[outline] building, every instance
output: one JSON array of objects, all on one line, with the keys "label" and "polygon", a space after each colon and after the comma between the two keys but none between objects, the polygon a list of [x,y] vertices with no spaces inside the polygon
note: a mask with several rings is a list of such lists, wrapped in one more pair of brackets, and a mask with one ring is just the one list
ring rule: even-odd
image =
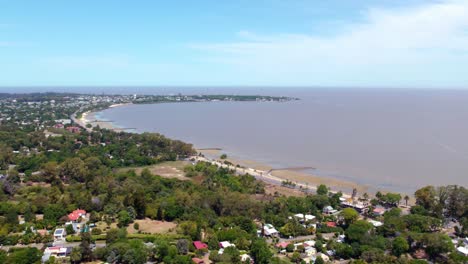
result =
[{"label": "building", "polygon": [[383,225],[383,223],[379,221],[369,219],[368,222],[370,223],[375,227],[379,227]]},{"label": "building", "polygon": [[68,219],[71,221],[76,222],[80,217],[82,218],[86,218],[86,211],[81,209],[76,209],[78,210],[75,210],[69,214],[68,215]]},{"label": "building", "polygon": [[44,251],[43,258],[42,256],[42,261],[43,263],[49,260],[50,257],[53,256],[56,258],[62,258],[66,257],[71,254],[72,248],[68,247],[60,247],[56,246],[58,247],[47,247]]},{"label": "building", "polygon": [[273,225],[269,224],[265,224],[263,228],[264,234],[267,236],[277,236],[279,235],[279,231],[275,229],[275,227]]},{"label": "building", "polygon": [[200,250],[204,249],[208,249],[208,245],[200,241],[194,241],[193,244],[195,248],[195,249]]},{"label": "building", "polygon": [[231,247],[235,247],[235,245],[230,243],[229,241],[223,241],[219,243],[220,248],[224,249],[223,248]]},{"label": "building", "polygon": [[343,200],[345,201],[341,201],[341,206],[344,208],[352,208],[356,210],[357,212],[362,213],[366,213],[368,210],[369,205],[367,202],[355,201],[351,198],[347,199]]},{"label": "building", "polygon": [[57,228],[54,232],[54,234],[53,235],[55,240],[61,240],[65,239],[66,235],[66,230],[63,228]]},{"label": "building", "polygon": [[305,222],[314,220],[316,217],[314,215],[306,214],[296,214],[293,216],[301,222],[301,223],[305,221]]},{"label": "building", "polygon": [[338,213],[338,211],[332,208],[334,207],[331,206],[327,206],[323,208],[323,213],[327,215],[333,215]]},{"label": "building", "polygon": [[383,216],[386,211],[387,210],[383,207],[378,207],[374,208],[372,212],[374,216]]},{"label": "building", "polygon": [[465,256],[468,256],[468,246],[466,245],[463,247],[461,246],[457,248],[457,252]]}]

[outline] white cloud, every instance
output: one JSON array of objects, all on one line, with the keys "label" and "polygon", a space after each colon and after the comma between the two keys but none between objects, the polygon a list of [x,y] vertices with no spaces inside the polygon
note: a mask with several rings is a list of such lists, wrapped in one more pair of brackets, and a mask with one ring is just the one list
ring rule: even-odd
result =
[{"label": "white cloud", "polygon": [[207,60],[228,65],[258,82],[268,84],[294,84],[303,85],[326,84],[343,84],[354,85],[375,83],[381,80],[381,85],[408,84],[447,84],[468,85],[468,77],[461,75],[459,68],[468,68],[468,0],[455,0],[426,4],[409,8],[387,9],[369,9],[364,12],[365,22],[352,24],[333,36],[321,36],[306,34],[296,34],[258,35],[248,31],[242,31],[237,34],[244,40],[238,42],[201,44],[192,46],[204,52]]}]

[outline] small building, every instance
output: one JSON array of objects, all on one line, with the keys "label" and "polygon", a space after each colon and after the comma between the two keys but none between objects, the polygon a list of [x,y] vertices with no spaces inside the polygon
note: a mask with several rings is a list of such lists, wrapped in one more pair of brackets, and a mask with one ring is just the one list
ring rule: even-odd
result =
[{"label": "small building", "polygon": [[68,215],[68,219],[71,221],[76,222],[80,217],[82,218],[86,218],[86,211],[81,209],[76,209],[78,210],[75,210],[69,214]]},{"label": "small building", "polygon": [[253,263],[253,259],[250,255],[246,254],[242,254],[241,256],[240,254],[241,262],[243,263],[250,262],[248,263]]},{"label": "small building", "polygon": [[54,231],[54,235],[53,235],[55,240],[61,240],[65,239],[66,235],[66,230],[63,228],[58,228]]},{"label": "small building", "polygon": [[41,236],[45,236],[48,235],[48,231],[45,229],[40,229],[35,232]]},{"label": "small building", "polygon": [[267,236],[277,236],[279,235],[279,231],[275,229],[275,227],[273,225],[269,224],[265,224],[263,228],[264,234]]},{"label": "small building", "polygon": [[374,208],[372,212],[374,216],[383,216],[386,211],[387,210],[383,207],[378,207]]},{"label": "small building", "polygon": [[296,214],[293,216],[301,222],[305,222],[314,220],[316,217],[314,215],[306,214]]},{"label": "small building", "polygon": [[56,258],[62,258],[66,257],[71,254],[72,248],[68,247],[61,247],[55,246],[57,247],[47,247],[44,251],[43,258],[42,256],[42,261],[43,263],[49,260],[51,256],[54,256]]},{"label": "small building", "polygon": [[194,241],[193,244],[195,248],[195,249],[200,250],[204,249],[208,249],[208,245],[200,241]]},{"label": "small building", "polygon": [[379,227],[383,225],[383,224],[382,222],[370,219],[367,221],[370,223],[375,227]]},{"label": "small building", "polygon": [[234,247],[236,246],[228,241],[223,241],[219,243],[220,248]]},{"label": "small building", "polygon": [[328,221],[327,223],[326,221],[326,226],[331,228],[336,227],[337,227],[337,223],[336,222]]},{"label": "small building", "polygon": [[327,215],[333,215],[338,213],[337,209],[336,211],[332,206],[327,206],[323,208],[323,213]]},{"label": "small building", "polygon": [[465,256],[468,256],[468,246],[465,245],[464,247],[461,246],[457,248],[457,252]]},{"label": "small building", "polygon": [[276,244],[275,247],[281,249],[283,249],[287,247],[290,243],[291,242],[280,242]]}]

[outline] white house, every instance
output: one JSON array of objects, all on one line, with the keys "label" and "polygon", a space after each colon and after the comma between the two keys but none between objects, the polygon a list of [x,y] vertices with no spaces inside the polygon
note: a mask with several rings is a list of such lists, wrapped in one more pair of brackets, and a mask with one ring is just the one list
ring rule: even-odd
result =
[{"label": "white house", "polygon": [[65,239],[66,235],[66,230],[63,228],[59,228],[55,230],[53,236],[55,240],[61,240]]},{"label": "white house", "polygon": [[457,250],[460,254],[463,254],[464,256],[468,256],[468,246],[463,246],[465,247],[458,247]]},{"label": "white house", "polygon": [[302,214],[298,213],[300,214],[296,214],[293,216],[301,222],[306,221],[311,221],[315,219],[316,217],[314,215],[306,214]]},{"label": "white house", "polygon": [[275,236],[279,235],[279,231],[275,229],[275,227],[273,225],[269,224],[264,224],[266,225],[262,228],[265,230],[263,230],[265,235],[268,236]]},{"label": "white house", "polygon": [[382,222],[370,219],[370,220],[367,221],[369,222],[375,227],[379,227],[383,225],[383,224]]},{"label": "white house", "polygon": [[323,208],[323,213],[329,215],[333,215],[337,213],[338,213],[338,211],[332,208],[334,207],[331,206],[327,206]]}]

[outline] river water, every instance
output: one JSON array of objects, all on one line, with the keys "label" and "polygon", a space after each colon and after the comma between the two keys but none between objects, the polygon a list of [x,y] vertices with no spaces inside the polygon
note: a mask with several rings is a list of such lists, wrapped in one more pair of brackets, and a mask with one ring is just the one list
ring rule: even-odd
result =
[{"label": "river water", "polygon": [[102,119],[112,120],[117,126],[135,128],[140,132],[159,132],[169,137],[192,143],[198,148],[222,148],[224,152],[243,159],[254,160],[277,168],[290,167],[314,167],[316,175],[350,181],[388,190],[410,193],[425,185],[444,185],[453,184],[468,186],[468,91],[383,89],[280,89],[271,89],[235,91],[236,93],[296,96],[301,100],[282,103],[272,102],[222,102],[133,105],[108,109],[98,114]]}]

